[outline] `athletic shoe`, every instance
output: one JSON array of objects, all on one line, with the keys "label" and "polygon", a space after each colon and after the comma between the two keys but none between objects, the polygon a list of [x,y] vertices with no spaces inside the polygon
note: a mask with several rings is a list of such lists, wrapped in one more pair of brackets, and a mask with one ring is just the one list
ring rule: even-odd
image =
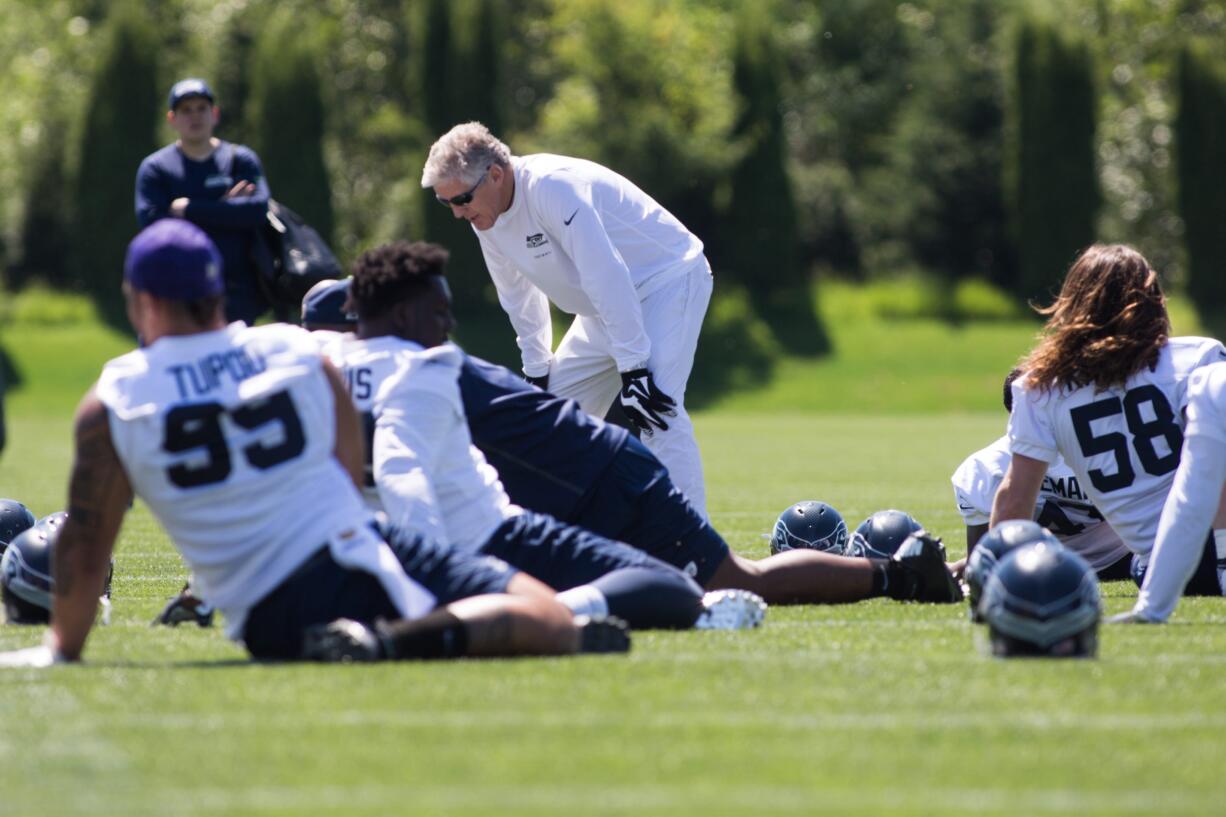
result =
[{"label": "athletic shoe", "polygon": [[749,629],[759,626],[765,617],[767,606],[762,597],[749,591],[743,590],[728,589],[709,592],[704,595],[702,601],[703,609],[694,625],[694,629],[709,630],[726,630]]},{"label": "athletic shoe", "polygon": [[573,620],[580,631],[578,653],[624,653],[630,651],[631,641],[629,629],[623,620],[614,616],[592,616],[580,615]]},{"label": "athletic shoe", "polygon": [[894,599],[942,603],[953,603],[963,600],[963,592],[946,565],[944,547],[940,539],[918,530],[903,543],[891,558],[890,570],[887,574],[889,579],[888,594]]},{"label": "athletic shoe", "polygon": [[311,627],[304,631],[302,653],[303,659],[324,662],[367,662],[380,660],[383,656],[382,644],[372,628],[360,622],[341,618],[328,623]]},{"label": "athletic shoe", "polygon": [[182,623],[193,622],[202,628],[212,627],[215,609],[193,595],[189,585],[185,585],[177,596],[172,597],[155,619],[151,623],[151,627],[160,625],[174,627]]}]

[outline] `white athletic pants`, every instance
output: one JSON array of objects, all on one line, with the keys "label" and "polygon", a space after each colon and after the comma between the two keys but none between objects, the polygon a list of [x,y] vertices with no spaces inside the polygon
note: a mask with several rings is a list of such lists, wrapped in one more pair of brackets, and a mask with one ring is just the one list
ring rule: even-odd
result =
[{"label": "white athletic pants", "polygon": [[[656,430],[650,436],[643,434],[642,440],[667,468],[672,480],[701,514],[706,515],[705,490],[701,459],[691,420],[684,406],[685,389],[692,369],[698,339],[713,287],[712,275],[705,258],[700,258],[682,275],[645,297],[641,303],[644,327],[651,344],[648,366],[658,387],[676,401],[677,416],[665,419],[669,427],[667,431]],[[577,316],[552,357],[548,388],[556,395],[576,400],[586,412],[603,418],[621,390],[621,380],[604,327],[597,318]]]}]

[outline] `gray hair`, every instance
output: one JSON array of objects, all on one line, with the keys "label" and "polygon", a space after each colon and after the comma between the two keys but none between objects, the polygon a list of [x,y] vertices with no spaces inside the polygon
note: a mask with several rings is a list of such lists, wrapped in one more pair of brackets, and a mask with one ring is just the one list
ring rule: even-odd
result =
[{"label": "gray hair", "polygon": [[423,169],[421,184],[422,188],[431,188],[444,181],[455,180],[467,185],[476,184],[487,169],[494,164],[510,166],[511,153],[508,147],[496,137],[480,122],[473,121],[455,126],[432,145]]}]

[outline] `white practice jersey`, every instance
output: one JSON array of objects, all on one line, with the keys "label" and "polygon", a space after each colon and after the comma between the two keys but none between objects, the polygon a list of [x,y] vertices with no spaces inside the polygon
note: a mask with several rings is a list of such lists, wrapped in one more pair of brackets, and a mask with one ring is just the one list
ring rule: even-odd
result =
[{"label": "white practice jersey", "polygon": [[648,359],[651,345],[643,328],[640,300],[690,268],[702,256],[703,244],[680,221],[630,181],[603,166],[586,160],[548,154],[512,158],[515,187],[513,202],[490,229],[476,232],[499,297],[517,333],[526,373],[535,376],[547,373],[551,356],[552,340],[549,300],[569,314],[598,317],[607,329],[613,357],[621,371],[643,367]]},{"label": "white practice jersey", "polygon": [[370,516],[349,476],[334,456],[335,430],[334,398],[315,343],[303,329],[279,324],[252,328],[236,322],[225,329],[186,336],[168,336],[106,364],[95,391],[107,409],[114,446],[134,489],[162,524],[192,570],[194,591],[226,614],[229,636],[240,638],[247,611],[322,547],[329,546],[339,564],[366,569],[378,577],[405,616],[421,615],[433,606],[433,596],[404,575],[390,549],[367,527]]},{"label": "white practice jersey", "polygon": [[1077,477],[1083,490],[1133,553],[1146,554],[1152,549],[1161,511],[1179,461],[1188,382],[1192,372],[1205,365],[1226,359],[1226,349],[1217,340],[1194,337],[1171,338],[1161,351],[1155,370],[1144,368],[1130,377],[1124,386],[1099,392],[1092,384],[1078,389],[1030,390],[1023,376],[1013,383],[1013,409],[1008,426],[1011,452],[1053,464],[1061,456]]},{"label": "white practice jersey", "polygon": [[510,501],[494,469],[472,442],[457,381],[464,354],[451,343],[427,351],[418,344],[389,335],[364,341],[348,335],[326,345],[326,355],[341,369],[366,428],[372,467],[366,492],[369,507],[386,512],[392,524],[471,551],[481,547],[508,516],[521,512]]},{"label": "white practice jersey", "polygon": [[[1034,519],[1060,538],[1065,545],[1080,554],[1097,570],[1110,566],[1130,552],[1082,490],[1078,478],[1060,458],[1051,464],[1043,481],[1034,515]],[[959,512],[968,526],[988,524],[995,495],[1010,464],[1009,438],[1005,436],[970,456],[956,470],[951,479]]]}]

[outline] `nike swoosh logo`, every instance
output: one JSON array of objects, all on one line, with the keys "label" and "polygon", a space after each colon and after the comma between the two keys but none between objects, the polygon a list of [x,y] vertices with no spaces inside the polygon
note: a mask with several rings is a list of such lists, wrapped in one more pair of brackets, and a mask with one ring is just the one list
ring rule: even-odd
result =
[{"label": "nike swoosh logo", "polygon": [[569,218],[564,220],[564,225],[568,227],[578,213],[578,207],[572,214]]}]

